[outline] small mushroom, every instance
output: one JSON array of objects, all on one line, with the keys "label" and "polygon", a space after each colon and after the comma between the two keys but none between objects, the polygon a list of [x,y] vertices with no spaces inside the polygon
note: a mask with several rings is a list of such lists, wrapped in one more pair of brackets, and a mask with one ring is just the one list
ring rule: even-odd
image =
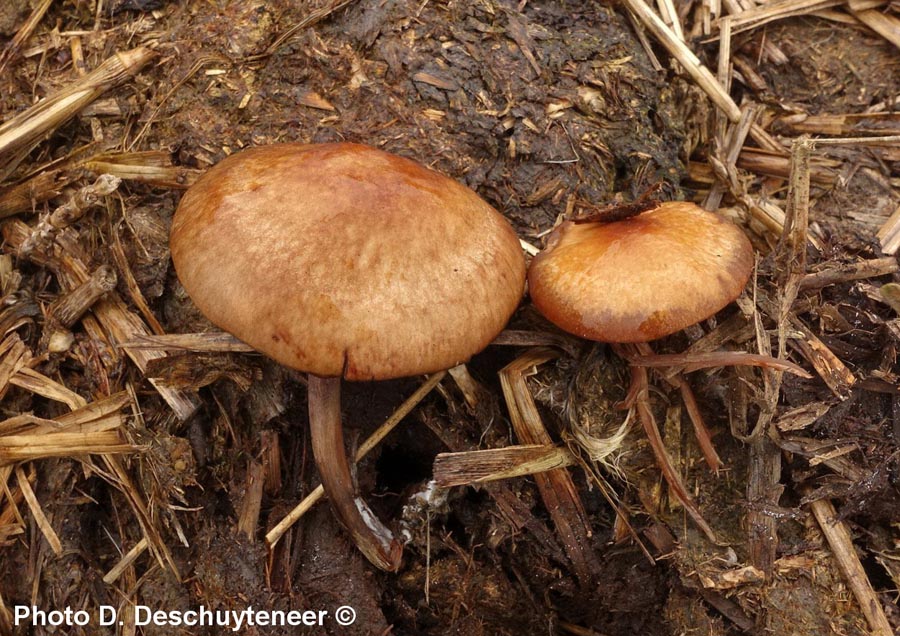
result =
[{"label": "small mushroom", "polygon": [[626,343],[647,342],[668,335],[711,316],[739,296],[749,278],[754,262],[752,246],[741,230],[717,215],[688,202],[667,202],[641,214],[613,222],[563,223],[549,237],[546,248],[532,260],[528,273],[529,293],[537,309],[552,322],[569,332],[584,338],[603,342]]},{"label": "small mushroom", "polygon": [[308,145],[284,144],[251,148],[227,158],[208,171],[185,193],[174,217],[170,239],[171,253],[179,278],[198,308],[214,323],[284,365],[309,373],[308,396],[313,453],[326,493],[338,517],[370,562],[390,572],[398,569],[403,547],[357,495],[343,443],[340,408],[340,380],[380,380],[434,372],[458,365],[487,346],[503,328],[520,301],[524,286],[525,266],[517,236],[505,218],[465,186],[412,161],[364,145],[337,143]]}]

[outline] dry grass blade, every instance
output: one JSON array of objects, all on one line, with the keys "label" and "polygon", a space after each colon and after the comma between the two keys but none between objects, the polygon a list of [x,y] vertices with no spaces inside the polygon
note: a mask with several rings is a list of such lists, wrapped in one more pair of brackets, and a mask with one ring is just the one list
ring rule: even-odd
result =
[{"label": "dry grass blade", "polygon": [[[431,375],[373,434],[369,436],[357,450],[354,461],[358,462],[380,443],[412,410],[445,376],[447,372],[443,371]],[[266,535],[266,541],[269,547],[273,548],[286,531],[296,522],[324,496],[324,489],[320,484],[274,527]]]},{"label": "dry grass blade", "polygon": [[809,134],[839,136],[853,136],[874,141],[881,137],[896,137],[900,132],[900,115],[893,112],[886,113],[804,114],[789,115],[776,120],[778,126],[793,134]]},{"label": "dry grass blade", "polygon": [[684,33],[678,12],[674,4],[673,0],[657,0],[657,4],[661,18],[666,25],[671,28],[676,37],[683,41],[685,40]]},{"label": "dry grass blade", "polygon": [[709,70],[643,0],[624,0],[624,4],[679,62],[710,98],[725,114],[733,123],[741,119],[741,112],[739,108]]},{"label": "dry grass blade", "polygon": [[59,538],[43,511],[31,487],[29,480],[21,466],[16,466],[15,469],[17,484],[31,512],[35,522],[53,551],[59,557],[62,553],[62,546]]},{"label": "dry grass blade", "polygon": [[563,351],[571,357],[577,357],[579,351],[583,345],[582,341],[568,334],[539,331],[512,330],[508,329],[501,332],[490,344],[494,345],[517,346],[545,346],[555,347]]},{"label": "dry grass blade", "polygon": [[7,607],[2,594],[0,594],[0,630],[3,630],[3,633],[13,633],[13,629],[12,624],[13,620],[13,616],[8,607]]},{"label": "dry grass blade", "polygon": [[149,306],[134,276],[123,247],[118,231],[113,231],[113,241],[110,249],[117,266],[122,275],[128,293],[132,301],[136,306],[154,334],[159,335],[164,334],[164,330]]},{"label": "dry grass blade", "polygon": [[871,584],[852,543],[852,538],[845,522],[839,518],[833,506],[828,500],[820,499],[809,504],[812,511],[829,544],[848,585],[859,603],[863,613],[869,623],[872,636],[892,636],[894,631]]},{"label": "dry grass blade", "polygon": [[[61,415],[51,420],[25,414],[12,417],[0,422],[0,434],[14,434],[46,432],[52,432],[96,430],[108,430],[122,425],[121,415],[117,412],[130,403],[131,399],[127,392],[120,392],[108,397],[89,403],[85,406]],[[116,423],[111,425],[112,420]]]},{"label": "dry grass blade", "polygon": [[54,419],[62,425],[69,425],[79,423],[85,423],[104,418],[132,404],[132,399],[127,391],[121,391],[105,398],[88,403],[83,407],[60,416]]},{"label": "dry grass blade", "polygon": [[351,4],[352,0],[336,0],[321,8],[310,12],[307,16],[282,34],[262,53],[248,57],[243,61],[247,62],[256,61],[263,59],[272,55],[295,35],[299,32],[323,20],[333,13]]},{"label": "dry grass blade", "polygon": [[74,81],[71,85],[44,99],[11,119],[0,126],[0,156],[13,154],[33,146],[44,136],[78,113],[81,109],[108,89],[135,75],[155,56],[154,52],[145,47],[140,47],[116,54],[106,60],[91,73]]},{"label": "dry grass blade", "polygon": [[485,389],[475,380],[469,372],[466,364],[460,364],[448,370],[448,372],[455,383],[460,390],[467,405],[471,409],[476,409],[482,397],[485,393]]},{"label": "dry grass blade", "polygon": [[[569,473],[564,469],[558,469],[534,475],[545,506],[550,514],[577,577],[583,582],[589,581],[595,568],[595,558],[587,541],[592,532],[580,498]],[[532,373],[537,366],[558,356],[553,350],[542,348],[532,348],[501,370],[499,376],[515,434],[522,444],[552,445],[552,441],[543,424],[525,380],[526,375]]]},{"label": "dry grass blade", "polygon": [[694,428],[695,435],[708,466],[714,472],[722,468],[724,464],[715,449],[710,432],[703,418],[693,392],[688,383],[683,377],[679,376],[679,387],[683,403]]},{"label": "dry grass blade", "polygon": [[166,568],[178,578],[180,579],[179,571],[166,544],[163,540],[155,524],[143,497],[135,487],[130,477],[119,459],[115,455],[105,454],[102,458],[109,472],[99,473],[124,495],[136,517],[144,535],[147,539],[153,553],[161,567]]},{"label": "dry grass blade", "polygon": [[775,422],[775,425],[779,431],[786,432],[800,430],[805,428],[814,423],[831,409],[831,405],[824,402],[811,402],[811,403],[791,409],[782,413]]},{"label": "dry grass blade", "polygon": [[149,546],[148,540],[144,537],[122,557],[122,559],[101,579],[108,585],[112,585],[121,575]]},{"label": "dry grass blade", "polygon": [[61,384],[28,367],[24,367],[10,379],[10,383],[52,400],[66,404],[72,410],[78,409],[87,405],[87,401],[82,397]]},{"label": "dry grass blade", "polygon": [[757,118],[760,109],[756,106],[745,106],[741,111],[740,120],[719,140],[721,159],[711,155],[709,159],[715,173],[719,180],[711,189],[703,204],[704,208],[711,211],[718,209],[726,189],[736,193],[740,188],[736,168],[736,163],[752,126]]},{"label": "dry grass blade", "polygon": [[772,21],[788,17],[807,14],[844,4],[844,0],[775,0],[738,13],[732,16],[732,30],[734,34],[757,27]]},{"label": "dry grass blade", "polygon": [[245,479],[246,483],[238,517],[237,531],[243,534],[251,541],[255,539],[259,521],[265,478],[264,465],[256,460],[250,460],[248,466]]},{"label": "dry grass blade", "polygon": [[117,431],[102,431],[83,433],[43,433],[36,435],[7,435],[0,437],[0,465],[6,465],[52,457],[70,457],[81,454],[117,454],[133,452],[135,447],[123,441],[121,434]]},{"label": "dry grass blade", "polygon": [[[790,173],[789,158],[780,153],[773,152],[756,148],[742,148],[736,163],[738,168],[761,175],[787,179]],[[817,157],[811,160],[810,171],[810,178],[813,183],[823,186],[833,186],[837,180],[837,169],[842,164],[838,161],[834,161]]]},{"label": "dry grass blade", "polygon": [[0,397],[4,394],[10,382],[26,364],[30,357],[30,353],[25,345],[16,333],[12,333],[6,337],[0,346],[0,350],[4,351],[2,359],[0,359]]},{"label": "dry grass blade", "polygon": [[239,340],[230,334],[222,332],[214,333],[198,333],[155,335],[142,335],[132,340],[120,344],[121,347],[136,350],[188,351],[195,352],[256,352],[253,348]]},{"label": "dry grass blade", "polygon": [[110,174],[124,180],[130,180],[157,186],[179,189],[185,189],[191,186],[204,171],[172,165],[171,153],[162,151],[152,150],[147,151],[124,153],[108,153],[94,156],[83,164],[85,168],[99,174]]},{"label": "dry grass blade", "polygon": [[94,454],[134,452],[136,448],[127,442],[122,434],[125,418],[118,412],[131,402],[128,393],[121,392],[105,399],[89,403],[82,398],[68,405],[74,410],[52,420],[48,420],[26,415],[19,415],[0,422],[0,465],[7,465],[15,463],[52,457],[70,457],[83,454]]},{"label": "dry grass blade", "polygon": [[893,255],[900,249],[900,205],[897,208],[887,221],[880,227],[876,235],[883,252],[886,254]]},{"label": "dry grass blade", "polygon": [[470,485],[492,481],[524,476],[570,466],[577,462],[567,447],[533,444],[513,446],[502,448],[439,454],[434,460],[433,475],[436,484],[442,488]]},{"label": "dry grass blade", "polygon": [[52,4],[54,0],[42,0],[35,4],[31,14],[27,20],[18,30],[12,39],[6,46],[6,48],[0,56],[0,74],[2,74],[10,61],[16,57],[24,44],[30,37]]}]

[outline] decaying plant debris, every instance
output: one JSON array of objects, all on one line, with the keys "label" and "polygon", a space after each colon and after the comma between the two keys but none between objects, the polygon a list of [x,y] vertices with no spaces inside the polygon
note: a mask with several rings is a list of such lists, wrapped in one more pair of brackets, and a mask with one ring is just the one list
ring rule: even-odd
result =
[{"label": "decaying plant debris", "polygon": [[[900,549],[898,319],[888,283],[897,282],[900,239],[900,20],[896,4],[880,0],[742,0],[605,4],[524,0],[237,2],[11,0],[0,5],[0,297],[0,634],[50,634],[52,629],[12,627],[12,606],[121,608],[120,634],[220,633],[135,625],[134,604],[172,611],[192,607],[357,610],[356,626],[308,628],[321,634],[893,634],[899,627]],[[610,349],[558,333],[525,304],[493,347],[460,368],[430,378],[345,387],[361,485],[409,540],[405,565],[396,576],[375,573],[348,544],[320,497],[307,443],[304,380],[212,330],[189,302],[169,267],[167,227],[181,192],[212,164],[245,146],[279,141],[368,143],[428,164],[472,187],[511,219],[531,253],[558,220],[633,201],[649,190],[695,201],[742,224],[759,252],[757,270],[743,297],[719,316],[649,346]],[[293,628],[258,628],[245,633],[295,633]],[[91,626],[66,628],[66,634],[98,634]]]}]

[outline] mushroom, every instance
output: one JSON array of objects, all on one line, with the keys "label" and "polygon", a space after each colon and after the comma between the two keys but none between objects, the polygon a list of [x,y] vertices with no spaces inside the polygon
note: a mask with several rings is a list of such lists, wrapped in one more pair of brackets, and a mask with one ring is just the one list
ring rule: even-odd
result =
[{"label": "mushroom", "polygon": [[363,381],[389,379],[439,371],[458,365],[486,347],[505,326],[524,291],[525,263],[517,237],[507,220],[468,188],[410,160],[357,143],[283,144],[252,148],[230,156],[206,172],[183,196],[173,220],[170,241],[172,258],[181,283],[203,314],[212,322],[283,365],[308,373],[308,406],[313,454],[327,495],[336,514],[362,552],[376,566],[392,572],[398,570],[403,546],[358,496],[344,447],[340,408],[340,378]]},{"label": "mushroom", "polygon": [[570,221],[562,224],[550,236],[545,249],[533,259],[528,272],[529,293],[534,304],[545,317],[566,331],[587,339],[616,343],[648,342],[673,333],[713,315],[740,295],[751,273],[754,261],[752,246],[741,230],[717,215],[688,202],[668,202],[635,216],[610,222],[579,223]]}]

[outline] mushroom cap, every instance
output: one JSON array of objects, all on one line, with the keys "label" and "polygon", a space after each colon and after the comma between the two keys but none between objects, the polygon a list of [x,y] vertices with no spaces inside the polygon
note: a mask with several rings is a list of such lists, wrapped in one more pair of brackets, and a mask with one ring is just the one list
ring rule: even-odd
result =
[{"label": "mushroom cap", "polygon": [[749,277],[754,263],[752,246],[742,230],[718,216],[687,202],[669,202],[634,217],[607,223],[564,223],[551,234],[545,249],[533,259],[528,273],[529,291],[534,304],[545,317],[568,332],[592,340],[621,343],[650,341],[678,331],[712,315],[739,296]]},{"label": "mushroom cap", "polygon": [[465,361],[492,342],[516,308],[524,291],[525,265],[518,238],[507,220],[466,186],[409,160],[361,144],[285,144],[257,147],[234,154],[207,171],[184,195],[173,219],[170,240],[172,258],[180,280],[198,308],[213,323],[286,366],[325,377],[342,376],[350,380],[386,379],[444,370]]}]

